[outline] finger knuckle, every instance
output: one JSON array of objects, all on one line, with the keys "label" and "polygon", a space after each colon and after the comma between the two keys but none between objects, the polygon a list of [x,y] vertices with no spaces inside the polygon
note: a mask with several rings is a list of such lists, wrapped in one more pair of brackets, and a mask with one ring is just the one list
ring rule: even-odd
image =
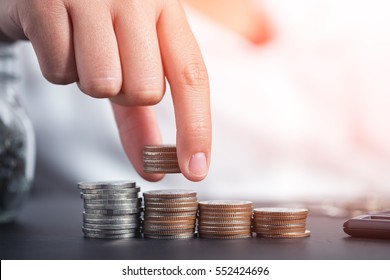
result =
[{"label": "finger knuckle", "polygon": [[208,87],[208,74],[205,66],[203,62],[198,60],[197,60],[189,62],[185,65],[182,71],[182,78],[185,85],[192,87]]},{"label": "finger knuckle", "polygon": [[115,96],[119,93],[120,89],[120,83],[118,79],[110,78],[93,78],[95,79],[90,79],[85,81],[81,81],[80,84],[80,89],[85,93],[91,96],[98,98],[110,98]]},{"label": "finger knuckle", "polygon": [[143,84],[131,89],[125,90],[125,94],[132,104],[132,105],[139,106],[147,106],[154,105],[160,102],[164,95],[164,87],[160,86],[155,86]]}]

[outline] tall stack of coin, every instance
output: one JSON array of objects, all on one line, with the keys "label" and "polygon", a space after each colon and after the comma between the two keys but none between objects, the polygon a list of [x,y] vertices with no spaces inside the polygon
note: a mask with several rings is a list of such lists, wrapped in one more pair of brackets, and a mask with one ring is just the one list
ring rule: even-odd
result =
[{"label": "tall stack of coin", "polygon": [[181,190],[177,189],[173,190],[159,190],[144,192],[144,211],[143,232],[145,238],[164,239],[184,239],[194,237],[196,224],[196,216],[198,205],[196,192],[188,190]]},{"label": "tall stack of coin", "polygon": [[166,145],[159,146],[144,146],[143,156],[144,172],[149,173],[181,173],[178,163],[176,150],[176,146]]},{"label": "tall stack of coin", "polygon": [[199,202],[198,232],[201,238],[228,239],[248,238],[251,237],[252,202],[248,201],[232,200],[213,200],[211,201],[207,201]]},{"label": "tall stack of coin", "polygon": [[83,225],[82,229],[85,237],[114,239],[136,237],[140,235],[140,219],[142,200],[138,195],[140,188],[136,186],[136,183],[132,181],[109,181],[105,182],[82,182],[78,184],[78,188],[81,189],[81,196],[84,200]]},{"label": "tall stack of coin", "polygon": [[306,237],[310,236],[310,231],[306,229],[306,219],[308,215],[308,209],[282,208],[255,208],[254,210],[253,231],[256,233],[257,237],[278,238],[293,238]]}]

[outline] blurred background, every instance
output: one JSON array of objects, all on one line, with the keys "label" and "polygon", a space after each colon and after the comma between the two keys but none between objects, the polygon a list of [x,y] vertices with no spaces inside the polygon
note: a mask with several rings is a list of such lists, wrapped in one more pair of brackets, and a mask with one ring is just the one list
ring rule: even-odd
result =
[{"label": "blurred background", "polygon": [[[164,188],[187,188],[197,190],[199,199],[242,199],[256,201],[263,205],[279,204],[302,205],[326,214],[340,216],[358,210],[367,211],[390,208],[390,63],[390,22],[388,1],[317,0],[307,1],[257,0],[253,1],[219,0],[197,1],[183,0],[190,24],[201,48],[210,76],[213,126],[213,144],[211,165],[208,177],[203,182],[191,183],[180,174],[167,176],[162,182],[152,183],[144,181],[136,173],[122,150],[109,101],[93,99],[81,93],[75,85],[64,86],[52,85],[43,79],[31,45],[26,42],[16,44],[20,82],[16,85],[34,125],[37,147],[37,161],[33,195],[42,195],[50,188],[60,188],[65,192],[77,193],[76,182],[83,181],[133,179],[145,190]],[[174,144],[176,133],[171,97],[168,89],[163,101],[155,106],[165,144]]]}]

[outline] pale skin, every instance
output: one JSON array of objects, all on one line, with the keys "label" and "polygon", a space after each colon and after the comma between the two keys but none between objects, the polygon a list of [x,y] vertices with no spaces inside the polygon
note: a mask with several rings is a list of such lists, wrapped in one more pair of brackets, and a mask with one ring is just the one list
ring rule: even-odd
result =
[{"label": "pale skin", "polygon": [[[142,150],[144,145],[163,144],[152,106],[160,101],[165,91],[165,77],[170,84],[174,106],[177,132],[176,141],[179,164],[183,175],[191,181],[200,181],[206,177],[210,162],[212,128],[210,107],[208,74],[198,46],[189,26],[179,0],[4,0],[0,0],[0,41],[30,40],[37,56],[43,76],[50,82],[57,84],[68,84],[76,82],[83,93],[96,98],[110,98],[123,147],[128,157],[139,174],[148,181],[157,181],[163,178],[163,174],[148,174],[143,172],[142,163]],[[217,4],[207,9],[207,1],[189,1],[187,3],[219,20]],[[226,11],[234,12],[245,1],[230,1],[235,4]],[[236,31],[251,34],[245,28],[238,26]],[[230,27],[234,30],[235,23]]]},{"label": "pale skin", "polygon": [[36,53],[42,73],[47,80],[56,84],[67,84],[76,82],[84,93],[96,98],[110,98],[124,150],[140,175],[149,181],[159,181],[163,174],[145,174],[142,169],[142,150],[144,145],[163,144],[152,106],[160,101],[165,91],[165,77],[170,85],[174,104],[177,132],[177,150],[180,167],[184,176],[193,181],[200,181],[207,175],[211,149],[211,124],[208,75],[198,46],[188,24],[180,2],[176,0],[51,0],[0,0],[0,39],[5,40],[13,40],[26,39],[30,40]]}]

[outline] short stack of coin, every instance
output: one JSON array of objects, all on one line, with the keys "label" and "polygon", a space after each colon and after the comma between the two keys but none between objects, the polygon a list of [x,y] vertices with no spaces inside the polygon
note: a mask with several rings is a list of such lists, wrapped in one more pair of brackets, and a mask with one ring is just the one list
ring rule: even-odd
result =
[{"label": "short stack of coin", "polygon": [[214,200],[210,201],[199,202],[198,227],[199,236],[202,238],[227,239],[247,238],[251,237],[252,202],[248,201],[232,200]]},{"label": "short stack of coin", "polygon": [[197,194],[195,191],[177,189],[173,190],[162,190],[148,191],[143,193],[144,199],[144,209],[143,232],[145,238],[164,239],[185,239],[194,237],[196,224],[196,215],[198,207]]},{"label": "short stack of coin", "polygon": [[84,200],[83,225],[82,229],[85,237],[94,238],[99,238],[114,239],[127,238],[140,236],[140,215],[142,211],[142,198],[138,197],[139,189],[134,181],[108,181],[106,182],[82,182],[78,184],[78,188],[81,189],[81,196]]},{"label": "short stack of coin", "polygon": [[176,150],[176,146],[166,145],[162,145],[160,146],[145,146],[143,153],[143,164],[144,172],[149,173],[181,173],[178,162]]},{"label": "short stack of coin", "polygon": [[254,208],[253,231],[256,233],[257,237],[276,238],[295,238],[306,237],[310,236],[310,231],[306,229],[306,219],[308,215],[308,209],[284,208]]}]

